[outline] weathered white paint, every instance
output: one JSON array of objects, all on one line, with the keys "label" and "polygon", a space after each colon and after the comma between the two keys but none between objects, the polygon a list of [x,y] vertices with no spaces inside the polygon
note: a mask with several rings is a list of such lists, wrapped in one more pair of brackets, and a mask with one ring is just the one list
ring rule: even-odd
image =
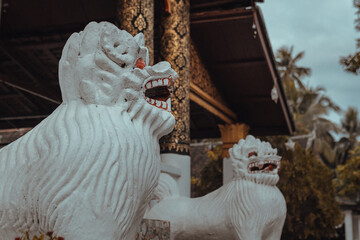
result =
[{"label": "weathered white paint", "polygon": [[232,181],[213,192],[202,197],[193,199],[180,196],[176,183],[170,175],[161,174],[158,187],[155,193],[155,197],[159,202],[153,206],[146,214],[146,218],[165,220],[170,221],[171,239],[193,240],[197,239],[212,240],[236,239],[247,240],[280,239],[286,215],[286,205],[284,197],[276,186],[279,179],[278,172],[281,157],[277,156],[277,150],[272,148],[269,143],[261,141],[249,135],[245,140],[240,140],[229,152],[233,168],[233,177]]},{"label": "weathered white paint", "polygon": [[177,176],[171,173],[170,174],[174,179],[176,181],[178,190],[180,195],[186,197],[190,197],[191,189],[191,165],[190,156],[177,154],[169,153],[164,153],[166,154],[161,154],[161,160],[164,164],[175,167],[181,171],[181,172],[180,176]]},{"label": "weathered white paint", "polygon": [[[143,34],[133,37],[125,31],[119,30],[112,24],[105,22],[98,23],[92,22],[81,32],[72,34],[65,46],[59,65],[59,79],[62,92],[63,102],[52,114],[24,136],[16,141],[0,150],[0,239],[11,240],[29,231],[30,237],[54,230],[54,235],[72,239],[87,240],[91,239],[114,240],[132,239],[158,182],[160,159],[158,139],[172,130],[175,122],[171,113],[145,101],[145,86],[150,80],[167,78],[174,80],[178,77],[168,62],[162,62],[153,66],[137,67],[136,63],[141,57],[148,65],[148,51],[144,44]],[[170,80],[167,87],[173,87]]]}]

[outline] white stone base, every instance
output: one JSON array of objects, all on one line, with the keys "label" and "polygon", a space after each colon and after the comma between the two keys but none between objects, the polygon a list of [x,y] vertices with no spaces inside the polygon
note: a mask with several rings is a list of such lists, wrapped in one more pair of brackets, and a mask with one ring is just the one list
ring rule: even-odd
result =
[{"label": "white stone base", "polygon": [[169,165],[181,170],[181,174],[180,178],[177,174],[171,174],[174,178],[178,184],[179,192],[181,196],[190,197],[191,189],[191,167],[190,156],[170,153],[163,153],[165,154],[161,154],[161,160],[163,164]]}]

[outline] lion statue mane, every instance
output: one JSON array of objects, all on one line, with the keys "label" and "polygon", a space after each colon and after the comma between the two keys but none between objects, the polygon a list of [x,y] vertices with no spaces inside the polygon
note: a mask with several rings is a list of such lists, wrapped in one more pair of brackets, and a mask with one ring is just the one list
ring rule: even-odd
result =
[{"label": "lion statue mane", "polygon": [[272,148],[269,143],[261,141],[249,135],[246,140],[242,139],[229,150],[234,175],[232,181],[218,189],[202,197],[196,198],[180,197],[176,188],[176,184],[172,177],[166,174],[161,174],[158,187],[155,192],[155,200],[160,201],[148,210],[145,216],[152,219],[158,219],[170,221],[171,239],[182,240],[196,240],[200,239],[209,240],[279,240],[281,235],[286,215],[286,205],[284,197],[276,186],[279,179],[278,173],[281,157],[277,155],[277,150]]},{"label": "lion statue mane", "polygon": [[153,66],[148,66],[148,51],[144,44],[144,36],[140,33],[134,37],[108,22],[90,22],[82,32],[72,34],[64,47],[59,65],[59,80],[62,93],[63,103],[50,115],[23,137],[0,150],[0,239],[11,240],[25,234],[35,236],[44,233],[51,232],[66,239],[92,240],[115,240],[134,239],[136,229],[144,215],[147,204],[150,200],[159,178],[160,153],[158,139],[173,130],[175,120],[171,113],[170,93],[177,75],[168,62],[161,62]]}]

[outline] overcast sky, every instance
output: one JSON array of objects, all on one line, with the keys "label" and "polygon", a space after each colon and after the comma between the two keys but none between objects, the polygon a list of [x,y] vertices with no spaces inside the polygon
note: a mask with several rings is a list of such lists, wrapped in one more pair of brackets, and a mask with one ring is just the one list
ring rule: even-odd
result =
[{"label": "overcast sky", "polygon": [[[350,106],[355,106],[360,112],[360,76],[344,72],[343,68],[339,63],[339,58],[355,52],[356,42],[356,38],[360,38],[360,33],[355,31],[354,24],[356,10],[353,6],[353,0],[265,0],[264,3],[258,4],[262,10],[265,20],[265,22],[274,53],[276,55],[276,50],[282,46],[294,46],[294,55],[305,50],[305,55],[302,61],[298,61],[300,66],[310,67],[312,70],[312,75],[304,80],[306,84],[314,87],[321,86],[326,89],[326,94],[345,111]],[[339,122],[340,117],[333,113],[329,117],[336,122]]]}]

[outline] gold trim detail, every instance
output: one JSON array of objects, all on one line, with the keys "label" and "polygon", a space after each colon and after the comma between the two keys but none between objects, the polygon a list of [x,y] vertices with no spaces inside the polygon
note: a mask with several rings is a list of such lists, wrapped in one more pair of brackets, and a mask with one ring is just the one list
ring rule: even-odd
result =
[{"label": "gold trim detail", "polygon": [[144,34],[145,40],[145,44],[149,51],[149,64],[152,65],[154,64],[154,6],[154,0],[118,0],[117,9],[117,16],[116,23],[119,28],[127,31],[134,36],[141,32]]},{"label": "gold trim detail", "polygon": [[160,139],[161,153],[173,153],[189,155],[190,141],[190,97],[189,99],[190,87],[189,85],[190,79],[190,0],[177,0],[171,2],[171,13],[170,15],[164,11],[164,7],[163,5],[160,18],[159,31],[160,45],[158,61],[168,61],[172,66],[174,70],[178,73],[179,77],[175,83],[175,89],[171,100],[172,108],[172,112],[176,119],[176,123],[173,132]]},{"label": "gold trim detail", "polygon": [[190,45],[191,61],[191,76],[190,80],[192,90],[194,85],[196,86],[208,95],[214,100],[223,106],[224,106],[228,105],[226,103],[218,91],[215,85],[212,81],[208,71],[205,66],[199,55],[199,54],[192,40]]}]

